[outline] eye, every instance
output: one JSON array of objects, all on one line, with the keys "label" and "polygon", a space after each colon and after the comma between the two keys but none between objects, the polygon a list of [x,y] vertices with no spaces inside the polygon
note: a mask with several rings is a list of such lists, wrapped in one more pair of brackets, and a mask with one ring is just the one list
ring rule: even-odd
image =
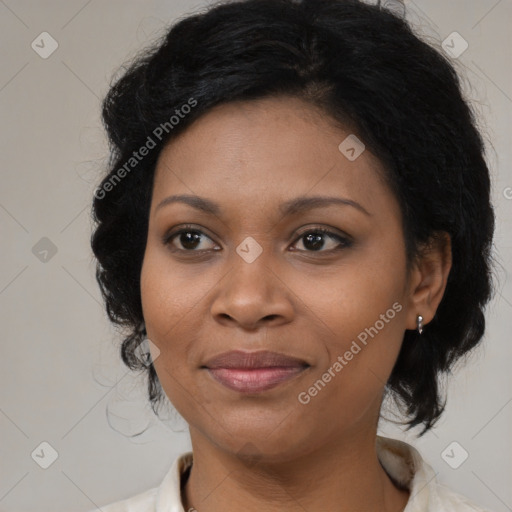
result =
[{"label": "eye", "polygon": [[[164,245],[170,246],[171,251],[192,252],[197,252],[211,250],[213,249],[201,245],[204,238],[205,239],[212,240],[201,231],[190,226],[184,226],[179,230],[164,236],[163,241]],[[182,248],[176,246],[174,243],[181,245]]]},{"label": "eye", "polygon": [[[191,226],[184,226],[178,230],[164,236],[163,241],[164,245],[169,246],[172,252],[200,252],[212,250],[219,250],[214,242],[202,231]],[[301,240],[306,250],[300,249],[301,252],[330,252],[340,250],[351,246],[353,241],[325,228],[310,228],[310,229],[301,233],[295,243]],[[206,239],[212,242],[213,247],[204,247],[203,241]],[[326,244],[325,239],[330,239],[332,243]],[[327,246],[327,250],[322,250]]]},{"label": "eye", "polygon": [[[330,252],[349,247],[353,244],[351,240],[325,228],[313,228],[301,233],[297,241],[302,241],[304,247],[306,247],[306,252]],[[332,246],[326,250],[321,251],[326,245],[324,240],[329,237],[331,240],[331,244],[326,244]],[[338,242],[336,243],[332,243],[333,240]]]}]

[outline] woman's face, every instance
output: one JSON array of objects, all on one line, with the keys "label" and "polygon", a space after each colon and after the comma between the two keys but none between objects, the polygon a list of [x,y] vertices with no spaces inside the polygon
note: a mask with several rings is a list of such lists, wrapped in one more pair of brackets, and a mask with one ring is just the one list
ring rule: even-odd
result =
[{"label": "woman's face", "polygon": [[[162,151],[156,169],[146,249],[141,276],[142,303],[148,338],[161,350],[154,364],[164,391],[194,432],[224,450],[234,453],[245,447],[283,460],[314,450],[344,434],[350,435],[375,429],[383,391],[400,349],[405,329],[415,329],[410,283],[406,279],[405,249],[399,204],[379,176],[380,163],[367,149],[354,159],[362,148],[349,140],[339,146],[350,134],[332,126],[328,118],[296,98],[275,98],[218,106],[199,119]],[[224,375],[230,383],[256,374],[256,370],[211,370],[208,361],[226,351],[273,351],[300,360],[308,366],[260,371],[259,385],[284,375],[289,377],[268,389],[232,388],[213,377]],[[182,201],[161,202],[176,195],[196,196],[214,205],[215,214]],[[323,196],[345,201],[303,204],[301,208],[285,208],[292,200]],[[186,233],[169,237],[186,226]]]}]

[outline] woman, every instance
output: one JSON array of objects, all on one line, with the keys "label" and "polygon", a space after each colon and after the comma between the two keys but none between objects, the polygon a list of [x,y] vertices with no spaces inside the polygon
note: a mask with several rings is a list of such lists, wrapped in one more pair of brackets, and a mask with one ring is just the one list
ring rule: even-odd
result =
[{"label": "woman", "polygon": [[[193,450],[175,460],[160,487],[106,507],[102,511],[358,511],[403,511],[484,510],[438,482],[432,469],[411,445],[376,435],[383,399],[389,395],[401,408],[409,428],[422,425],[422,435],[432,427],[445,409],[437,379],[480,342],[485,328],[484,309],[491,296],[491,250],[494,222],[483,144],[469,105],[464,101],[456,73],[446,58],[415,36],[405,21],[383,8],[352,0],[250,0],[221,4],[176,23],[157,47],[140,55],[111,88],[104,102],[103,116],[112,148],[111,167],[95,193],[92,247],[98,262],[97,276],[111,320],[130,329],[122,345],[122,358],[130,368],[148,370],[149,398],[155,412],[165,395],[188,423]],[[143,342],[150,346],[150,362],[139,353]]]}]

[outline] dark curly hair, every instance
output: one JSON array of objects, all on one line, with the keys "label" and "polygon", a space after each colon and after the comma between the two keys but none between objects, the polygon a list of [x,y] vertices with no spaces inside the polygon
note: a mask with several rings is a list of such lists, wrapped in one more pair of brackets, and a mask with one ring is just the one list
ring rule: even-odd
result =
[{"label": "dark curly hair", "polygon": [[[220,3],[180,20],[154,45],[140,53],[122,69],[122,75],[114,80],[103,102],[103,118],[110,144],[109,168],[95,192],[92,212],[95,225],[90,244],[97,260],[96,275],[111,322],[126,329],[120,351],[123,361],[130,369],[147,371],[149,399],[155,414],[164,397],[155,369],[139,351],[146,336],[140,294],[140,274],[145,248],[155,166],[162,147],[213,106],[229,102],[284,95],[298,97],[321,109],[331,120],[351,129],[384,164],[387,180],[401,206],[408,266],[419,256],[421,247],[442,231],[451,236],[453,262],[444,295],[436,313],[421,335],[408,329],[385,391],[408,417],[408,429],[424,423],[422,435],[434,425],[444,410],[439,378],[481,341],[485,328],[484,309],[493,292],[491,253],[495,219],[490,199],[490,178],[475,115],[463,95],[459,78],[452,64],[438,51],[415,35],[406,20],[380,5],[370,5],[357,0],[244,0]],[[135,151],[150,144],[151,148],[144,158],[134,158]]]}]

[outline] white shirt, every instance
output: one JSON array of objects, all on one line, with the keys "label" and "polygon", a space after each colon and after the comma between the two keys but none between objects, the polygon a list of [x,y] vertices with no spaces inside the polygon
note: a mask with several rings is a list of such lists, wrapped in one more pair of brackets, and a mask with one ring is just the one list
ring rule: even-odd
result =
[{"label": "white shirt", "polygon": [[[410,496],[407,504],[403,512],[491,512],[478,506],[465,497],[451,490],[437,481],[435,472],[423,459],[418,451],[412,446],[404,442],[381,436],[377,436],[376,448],[379,461],[392,480],[410,491]],[[130,498],[101,507],[101,512],[185,512],[181,500],[180,487],[182,474],[190,467],[193,459],[192,452],[186,452],[176,458],[160,485]]]}]

